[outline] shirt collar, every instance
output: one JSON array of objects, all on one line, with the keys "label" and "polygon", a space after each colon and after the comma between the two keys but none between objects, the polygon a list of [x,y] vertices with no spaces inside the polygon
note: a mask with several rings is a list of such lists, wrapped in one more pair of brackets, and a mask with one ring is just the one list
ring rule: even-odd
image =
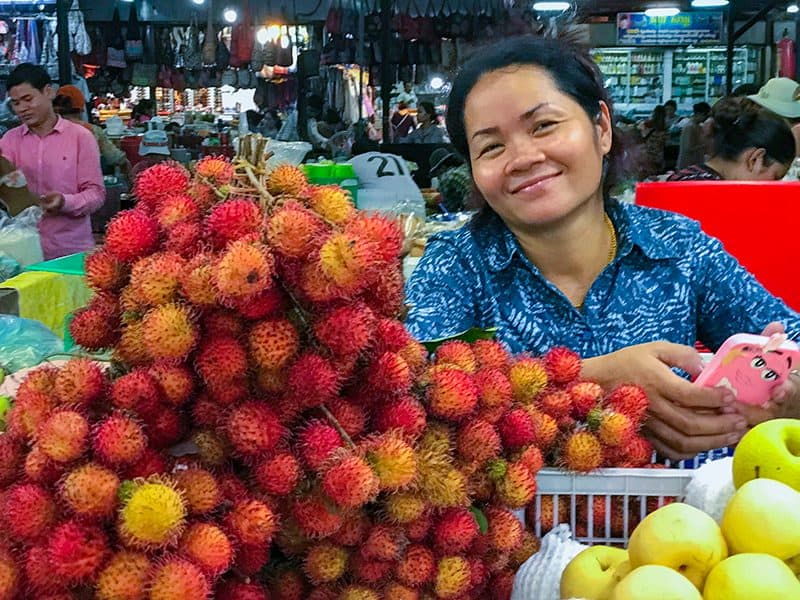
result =
[{"label": "shirt collar", "polygon": [[[618,256],[628,255],[636,247],[647,257],[654,260],[675,258],[679,256],[678,249],[669,245],[652,233],[650,226],[642,211],[630,210],[627,205],[612,200],[606,208],[616,230],[618,241]],[[516,255],[521,252],[518,240],[497,214],[489,210],[484,210],[473,218],[469,226],[474,228],[476,240],[482,251],[490,271],[498,272],[507,268]]]},{"label": "shirt collar", "polygon": [[[56,132],[59,133],[63,133],[66,125],[66,120],[62,117],[57,115],[57,120],[55,125],[53,129],[50,133]],[[22,129],[23,135],[33,134],[27,124],[22,124]]]}]

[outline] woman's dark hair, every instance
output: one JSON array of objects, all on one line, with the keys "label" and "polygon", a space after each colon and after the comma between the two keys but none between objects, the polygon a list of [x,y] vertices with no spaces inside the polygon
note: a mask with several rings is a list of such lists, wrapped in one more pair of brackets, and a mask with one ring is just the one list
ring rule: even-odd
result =
[{"label": "woman's dark hair", "polygon": [[280,131],[282,124],[282,120],[277,110],[278,109],[269,109],[267,112],[272,118],[275,124],[276,130]]},{"label": "woman's dark hair", "polygon": [[[473,56],[461,69],[455,79],[449,98],[446,119],[446,125],[452,144],[465,157],[469,157],[468,146],[464,117],[465,104],[468,95],[483,75],[512,66],[536,66],[546,71],[554,81],[559,90],[573,98],[583,109],[592,122],[599,116],[601,102],[607,104],[613,126],[614,120],[613,105],[603,83],[602,75],[595,63],[585,51],[577,46],[562,41],[531,36],[506,39],[483,50],[475,52]],[[607,161],[603,186],[604,197],[617,181],[624,153],[619,137],[614,130],[611,150],[606,157]]]},{"label": "woman's dark hair", "polygon": [[656,105],[653,110],[650,121],[650,126],[652,130],[659,131],[665,131],[667,127],[666,126],[666,111],[665,106],[661,105]]},{"label": "woman's dark hair", "polygon": [[6,89],[10,91],[14,87],[26,83],[30,85],[34,88],[41,91],[48,85],[52,83],[52,79],[43,67],[29,63],[22,63],[15,68],[9,75],[6,84]]},{"label": "woman's dark hair", "polygon": [[141,116],[153,116],[155,106],[153,101],[149,99],[141,99],[134,105],[131,111],[131,118],[135,119]]},{"label": "woman's dark hair", "polygon": [[435,107],[433,103],[429,101],[422,101],[418,103],[418,108],[423,108],[428,115],[429,115],[432,122],[435,122],[438,115],[437,114]]},{"label": "woman's dark hair", "polygon": [[254,132],[260,123],[263,117],[257,110],[246,110],[245,115],[247,121],[248,131]]},{"label": "woman's dark hair", "polygon": [[727,160],[736,160],[747,148],[763,148],[769,161],[777,162],[784,165],[791,163],[795,156],[795,139],[786,120],[765,110],[747,98],[739,97],[727,97],[718,101],[712,109],[713,127],[713,154]]}]

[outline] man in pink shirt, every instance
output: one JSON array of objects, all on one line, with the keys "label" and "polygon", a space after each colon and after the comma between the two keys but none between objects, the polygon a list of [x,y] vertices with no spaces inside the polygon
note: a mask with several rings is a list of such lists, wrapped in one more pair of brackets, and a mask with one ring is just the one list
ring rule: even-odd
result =
[{"label": "man in pink shirt", "polygon": [[105,190],[101,170],[98,144],[90,130],[56,116],[52,103],[56,92],[46,71],[40,66],[26,63],[14,68],[7,81],[8,93],[13,109],[22,122],[20,126],[11,130],[0,139],[0,154],[12,162],[25,176],[30,191],[40,196],[40,204],[45,213],[39,225],[43,255],[47,260],[94,248],[90,215],[101,207],[105,200]]}]

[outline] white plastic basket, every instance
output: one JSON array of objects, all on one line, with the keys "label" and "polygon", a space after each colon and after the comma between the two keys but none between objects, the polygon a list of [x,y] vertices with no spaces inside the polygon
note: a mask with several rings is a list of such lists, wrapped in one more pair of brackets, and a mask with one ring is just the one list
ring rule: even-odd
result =
[{"label": "white plastic basket", "polygon": [[[608,468],[584,475],[572,474],[555,469],[542,469],[537,475],[537,493],[535,501],[527,508],[526,520],[537,536],[541,537],[554,526],[563,523],[570,524],[576,540],[585,544],[626,545],[632,530],[646,515],[667,503],[683,499],[688,483],[692,480],[692,470],[670,469],[638,469]],[[596,512],[600,518],[595,518]]]}]

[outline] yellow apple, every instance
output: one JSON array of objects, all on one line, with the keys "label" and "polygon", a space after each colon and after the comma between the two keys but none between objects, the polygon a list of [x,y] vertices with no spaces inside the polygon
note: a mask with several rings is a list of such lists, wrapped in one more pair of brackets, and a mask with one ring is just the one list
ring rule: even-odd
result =
[{"label": "yellow apple", "polygon": [[766,478],[783,482],[800,492],[800,419],[775,419],[763,422],[750,430],[737,445],[733,459],[733,475],[734,485],[738,488],[753,479]]},{"label": "yellow apple", "polygon": [[610,600],[704,600],[697,588],[686,578],[679,573],[667,567],[659,565],[646,565],[635,569],[628,575],[613,589]]},{"label": "yellow apple", "polygon": [[625,560],[617,565],[613,570],[613,577],[615,585],[619,583],[623,579],[632,571],[632,567],[629,560]]},{"label": "yellow apple", "polygon": [[671,503],[649,514],[634,530],[629,541],[628,553],[631,565],[635,570],[645,565],[660,565],[673,569],[690,581],[697,589],[701,590],[708,572],[728,555],[727,545],[719,527],[713,518],[698,509],[683,503]]},{"label": "yellow apple", "polygon": [[706,581],[703,594],[705,600],[786,600],[800,598],[800,582],[789,567],[783,561],[766,554],[745,553],[732,556],[718,564],[711,572]]},{"label": "yellow apple", "polygon": [[614,578],[614,569],[619,563],[627,561],[628,555],[624,549],[605,546],[593,546],[582,551],[571,560],[562,574],[560,585],[561,598],[582,598],[586,600],[607,600],[611,591],[617,582]]},{"label": "yellow apple", "polygon": [[750,553],[765,553],[784,560],[800,554],[800,493],[783,483],[770,479],[755,479],[746,483],[737,491],[729,502],[724,512],[721,527],[730,550],[731,554]]}]

